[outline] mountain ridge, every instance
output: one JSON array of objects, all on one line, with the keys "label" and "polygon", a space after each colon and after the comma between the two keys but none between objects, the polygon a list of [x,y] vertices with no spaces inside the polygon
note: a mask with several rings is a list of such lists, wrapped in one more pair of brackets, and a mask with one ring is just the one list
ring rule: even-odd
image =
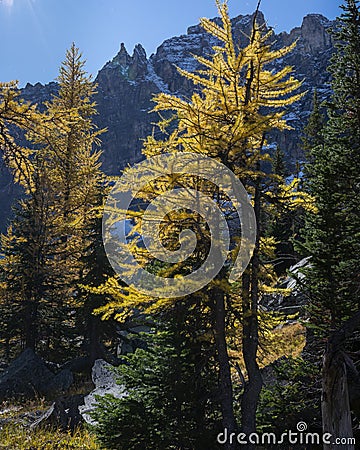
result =
[{"label": "mountain ridge", "polygon": [[[108,129],[102,136],[102,157],[103,169],[106,174],[115,175],[127,164],[131,164],[141,159],[142,140],[153,131],[153,123],[157,121],[158,115],[150,112],[154,106],[152,96],[162,91],[189,98],[194,90],[193,84],[178,73],[176,66],[192,72],[200,67],[193,55],[207,56],[211,54],[213,45],[217,44],[216,39],[204,31],[199,23],[188,27],[186,34],[171,37],[162,42],[155,52],[148,57],[140,43],[135,46],[131,56],[122,42],[118,53],[100,69],[95,79],[97,86],[97,93],[94,99],[97,104],[98,115],[93,118],[98,127]],[[297,161],[303,158],[300,146],[300,133],[311,110],[312,92],[317,89],[321,101],[330,94],[330,74],[326,71],[333,48],[331,37],[327,30],[335,23],[320,14],[310,14],[303,17],[301,26],[293,28],[290,32],[274,33],[272,41],[275,48],[287,46],[297,39],[297,45],[293,51],[276,62],[273,68],[277,69],[285,65],[293,66],[295,76],[299,79],[303,79],[303,90],[307,92],[303,99],[287,109],[286,117],[294,129],[283,132],[274,131],[268,138],[270,148],[279,145],[284,151],[290,168],[294,168]],[[57,84],[53,81],[44,85],[40,83],[28,84],[20,90],[22,98],[39,106],[57,92]],[[0,185],[0,203],[3,208],[3,217],[0,226],[4,230],[5,221],[10,214],[10,201],[18,189],[13,187],[10,175],[3,169],[3,176]],[[241,46],[245,45],[253,22],[254,15],[240,15],[231,19],[235,39]],[[266,24],[264,14],[259,11],[257,19],[260,24]],[[221,19],[214,18],[215,23]]]}]

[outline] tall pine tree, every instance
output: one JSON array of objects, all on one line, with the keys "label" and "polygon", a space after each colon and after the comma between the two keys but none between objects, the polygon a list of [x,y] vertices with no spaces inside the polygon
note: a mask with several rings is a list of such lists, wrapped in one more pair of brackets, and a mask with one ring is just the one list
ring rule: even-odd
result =
[{"label": "tall pine tree", "polygon": [[329,68],[332,75],[332,84],[333,94],[327,110],[329,119],[314,147],[309,149],[308,186],[315,199],[318,213],[307,218],[306,231],[307,247],[311,256],[311,267],[306,274],[306,286],[310,301],[310,319],[322,338],[328,339],[323,368],[323,401],[322,406],[324,431],[337,436],[352,436],[347,380],[347,376],[354,368],[349,357],[345,355],[347,339],[360,324],[358,314],[360,299],[360,205],[359,201],[360,187],[360,17],[358,0],[347,0],[342,7],[343,11],[333,32],[336,49]]},{"label": "tall pine tree", "polygon": [[[94,232],[91,226],[97,213],[94,209],[98,203],[104,180],[100,170],[99,153],[96,149],[102,131],[96,129],[91,117],[96,113],[95,104],[91,98],[95,91],[95,86],[84,70],[84,62],[78,49],[73,44],[66,54],[66,58],[60,69],[58,94],[45,104],[45,110],[31,128],[20,122],[18,126],[26,131],[28,140],[32,143],[34,151],[26,153],[20,165],[10,152],[9,166],[14,170],[18,180],[25,187],[27,196],[19,205],[16,216],[7,237],[3,239],[3,251],[5,258],[2,262],[3,280],[7,287],[23,305],[20,309],[24,311],[23,332],[25,336],[25,347],[44,349],[60,358],[62,346],[66,352],[72,347],[71,342],[80,333],[76,328],[74,312],[85,307],[83,302],[75,300],[79,294],[79,284],[90,270],[82,258],[88,251]],[[11,283],[12,272],[18,274],[17,283]],[[10,138],[10,144],[15,140]]]},{"label": "tall pine tree", "polygon": [[[155,111],[174,111],[175,125],[164,140],[158,140],[151,136],[145,142],[144,155],[148,157],[168,152],[193,152],[215,158],[231,169],[247,188],[252,198],[258,224],[258,233],[255,251],[250,265],[239,284],[232,286],[228,283],[229,266],[225,266],[214,280],[192,299],[211,312],[214,341],[217,355],[219,383],[218,389],[224,427],[230,433],[238,431],[234,413],[234,398],[230,358],[228,346],[227,325],[231,315],[235,314],[235,321],[242,330],[242,349],[247,375],[242,402],[242,429],[249,434],[256,431],[255,421],[257,402],[262,385],[261,373],[257,362],[259,323],[258,305],[262,291],[270,288],[274,280],[270,275],[273,269],[264,263],[269,244],[263,233],[264,228],[261,222],[262,209],[276,194],[269,190],[268,176],[262,171],[262,162],[270,158],[263,149],[266,143],[265,134],[273,128],[287,128],[283,115],[283,107],[299,99],[302,95],[294,93],[302,84],[291,75],[292,68],[286,67],[275,73],[266,70],[266,64],[292,50],[295,44],[274,52],[268,43],[271,34],[257,25],[255,13],[252,34],[246,47],[237,51],[233,38],[226,2],[218,2],[221,25],[207,19],[201,19],[204,29],[218,39],[212,58],[196,57],[205,69],[194,74],[178,69],[182,75],[193,82],[199,88],[189,101],[164,93],[157,95]],[[164,275],[180,277],[198,267],[201,256],[207,253],[211,239],[203,219],[197,215],[184,211],[179,215],[176,211],[165,218],[162,229],[164,240],[173,251],[177,248],[179,232],[182,226],[191,227],[197,236],[198,246],[193,255],[182,263],[163,269]],[[107,315],[117,311],[131,311],[134,307],[149,312],[174,307],[175,299],[155,299],[138,293],[135,286],[125,288],[112,279],[98,291],[113,294],[116,300],[100,310]],[[145,187],[140,194],[142,200],[151,201],[166,190],[185,185],[197,188],[224,207],[230,204],[217,188],[185,173],[175,177],[167,175],[155,182],[142,177],[140,181]],[[286,187],[278,184],[277,201],[290,202],[294,194],[296,184]],[[132,248],[147,266],[154,264],[154,257],[145,253],[142,246]],[[134,214],[136,221],[134,231],[140,230],[142,211]],[[163,131],[168,129],[169,119],[159,124]],[[138,172],[129,168],[127,172],[136,179]],[[227,442],[227,448],[232,449],[238,444]],[[302,194],[296,193],[299,202]]]},{"label": "tall pine tree", "polygon": [[310,191],[315,198],[318,213],[308,216],[306,230],[307,246],[312,256],[312,267],[307,276],[311,301],[312,319],[327,333],[339,326],[358,309],[358,279],[354,275],[358,273],[359,259],[359,205],[358,201],[360,156],[359,146],[360,126],[360,59],[358,51],[360,47],[359,22],[357,2],[348,1],[344,7],[344,14],[340,17],[339,28],[334,34],[336,41],[336,52],[331,61],[330,70],[333,76],[332,86],[333,94],[327,110],[329,120],[320,136],[315,139],[315,146],[308,149],[309,163],[306,169],[309,177],[308,184]]}]

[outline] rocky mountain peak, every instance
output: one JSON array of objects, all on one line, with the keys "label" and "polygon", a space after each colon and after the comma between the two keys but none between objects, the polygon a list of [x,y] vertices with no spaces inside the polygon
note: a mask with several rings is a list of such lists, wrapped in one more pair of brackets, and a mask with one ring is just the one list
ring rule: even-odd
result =
[{"label": "rocky mountain peak", "polygon": [[133,53],[133,59],[135,59],[135,58],[140,61],[147,61],[147,59],[146,50],[143,48],[141,44],[137,44],[134,48]]},{"label": "rocky mountain peak", "polygon": [[139,78],[143,78],[146,73],[147,62],[147,58],[145,49],[138,43],[135,47],[132,56],[130,56],[125,47],[124,43],[121,43],[120,49],[116,56],[101,69],[100,73],[104,71],[114,71],[122,76],[126,81],[131,82]]},{"label": "rocky mountain peak", "polygon": [[[190,98],[194,88],[192,82],[180,75],[176,67],[193,72],[201,67],[193,55],[209,56],[213,51],[213,46],[218,44],[217,39],[205,32],[200,24],[188,27],[187,34],[169,38],[162,43],[151,57],[147,58],[145,50],[140,44],[136,45],[131,56],[122,43],[116,56],[99,71],[96,80],[98,86],[95,99],[99,113],[94,119],[100,128],[107,128],[107,132],[102,135],[103,169],[107,174],[118,174],[121,168],[140,159],[143,139],[153,131],[153,123],[158,120],[157,114],[148,112],[154,108],[153,95],[161,91]],[[268,138],[270,152],[278,144],[286,154],[289,167],[294,167],[294,162],[303,159],[299,138],[312,107],[312,94],[315,87],[321,100],[326,99],[330,92],[330,74],[326,71],[333,48],[331,37],[326,30],[335,23],[318,14],[308,14],[302,21],[301,26],[295,28],[288,33],[275,34],[271,40],[278,49],[297,41],[297,45],[293,51],[273,63],[272,69],[280,70],[285,64],[294,67],[294,77],[304,81],[302,88],[307,93],[301,100],[287,109],[285,117],[292,129],[273,133]],[[40,84],[28,85],[22,90],[21,95],[24,99],[41,105],[45,100],[49,100],[52,94],[57,92],[58,87],[56,83],[51,83],[44,86]],[[254,15],[240,15],[232,19],[232,24],[235,41],[240,47],[247,43],[253,21]],[[9,175],[2,177],[0,184],[0,203],[5,221],[9,214],[10,204],[9,186],[13,189]],[[258,12],[257,20],[260,25],[266,23],[263,13]],[[214,18],[214,23],[220,23],[220,18]]]},{"label": "rocky mountain peak", "polygon": [[118,68],[122,69],[122,72],[128,68],[131,63],[132,60],[125,47],[124,43],[121,43],[120,49],[116,56],[109,62],[105,65],[104,69],[111,69]]},{"label": "rocky mountain peak", "polygon": [[[254,14],[247,15],[240,15],[236,17],[231,19],[231,22],[234,29],[241,27],[250,31],[254,20]],[[188,27],[187,31],[187,35],[204,33],[204,31],[201,25],[202,24],[198,24],[193,26]],[[257,24],[261,25],[265,24],[265,19],[264,14],[260,11],[258,11],[257,16]],[[218,25],[221,25],[221,19],[218,17],[211,19],[211,20]]]},{"label": "rocky mountain peak", "polygon": [[[232,19],[231,18],[232,26],[235,27],[243,27],[246,29],[248,28],[250,32],[254,21],[254,17],[255,13],[252,14],[246,15],[240,15]],[[265,18],[263,13],[261,12],[263,11],[258,11],[256,17],[256,21],[258,25],[262,26],[266,24]]]},{"label": "rocky mountain peak", "polygon": [[118,54],[119,55],[124,55],[129,56],[125,47],[125,43],[124,45],[123,41],[120,45],[120,50]]},{"label": "rocky mountain peak", "polygon": [[[186,34],[167,39],[158,47],[156,52],[147,59],[145,50],[138,44],[133,53],[130,57],[123,46],[118,55],[100,71],[98,76],[99,94],[96,100],[98,104],[100,125],[108,128],[108,132],[103,137],[104,147],[108,149],[104,155],[104,169],[110,173],[117,173],[118,168],[141,157],[141,141],[152,129],[151,123],[157,120],[156,115],[148,113],[153,108],[152,95],[162,91],[189,98],[194,89],[193,83],[178,73],[177,67],[193,72],[201,68],[194,55],[210,55],[213,51],[213,46],[219,44],[218,40],[204,30],[200,23],[189,27]],[[272,40],[277,48],[287,46],[297,40],[297,46],[293,51],[273,63],[273,69],[280,70],[285,64],[294,67],[294,76],[304,81],[303,88],[307,93],[301,101],[289,107],[285,117],[294,129],[283,132],[274,132],[269,138],[270,145],[279,144],[286,154],[291,167],[297,159],[302,159],[299,143],[300,130],[304,125],[311,110],[312,92],[316,87],[321,99],[326,98],[329,92],[330,74],[326,71],[333,48],[331,37],[326,30],[334,23],[319,14],[308,14],[302,21],[301,26],[295,28],[288,33],[275,34]],[[255,14],[238,16],[231,19],[235,42],[240,48],[248,43]],[[263,14],[260,10],[257,14],[258,25],[267,25]],[[118,69],[119,61],[126,61],[126,74],[122,65],[122,71]],[[221,24],[221,18],[213,18],[214,23]]]},{"label": "rocky mountain peak", "polygon": [[331,24],[331,22],[323,16],[319,14],[310,14],[304,17],[301,27],[301,34],[303,39],[305,51],[311,52],[318,51],[322,51],[328,49],[332,44],[331,39],[331,35],[327,31]]},{"label": "rocky mountain peak", "polygon": [[290,33],[284,32],[280,34],[283,41],[288,45],[295,40],[298,40],[298,49],[304,54],[310,54],[325,51],[332,47],[332,41],[331,36],[328,31],[332,24],[332,22],[320,14],[308,14],[303,18],[302,25],[291,30]]}]

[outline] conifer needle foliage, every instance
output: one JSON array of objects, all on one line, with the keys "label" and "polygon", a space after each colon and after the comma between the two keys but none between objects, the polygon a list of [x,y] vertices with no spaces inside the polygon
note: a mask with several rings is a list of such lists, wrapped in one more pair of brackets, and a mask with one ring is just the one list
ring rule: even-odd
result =
[{"label": "conifer needle foliage", "polygon": [[[167,153],[190,152],[214,158],[233,171],[245,186],[253,204],[258,224],[258,236],[252,261],[239,282],[232,285],[228,282],[229,271],[237,251],[237,244],[241,238],[241,230],[233,231],[234,246],[229,255],[229,260],[214,280],[202,290],[185,299],[154,298],[137,291],[136,286],[125,286],[115,277],[92,291],[113,296],[113,300],[96,311],[105,318],[114,317],[122,322],[132,316],[134,309],[143,313],[160,315],[166,311],[173,311],[178,301],[186,301],[198,307],[193,309],[195,317],[202,311],[208,312],[213,335],[210,339],[216,349],[219,377],[219,395],[224,426],[233,431],[237,428],[233,411],[232,371],[230,367],[229,346],[235,342],[242,353],[246,378],[245,391],[242,402],[242,414],[244,431],[254,431],[256,406],[262,383],[257,360],[257,351],[259,340],[259,305],[263,294],[276,291],[277,277],[271,262],[276,242],[266,231],[266,226],[262,221],[262,216],[275,214],[278,204],[293,210],[299,207],[313,208],[311,197],[299,189],[299,180],[294,180],[289,186],[277,174],[265,173],[263,164],[271,159],[266,150],[266,134],[274,128],[282,130],[289,128],[284,117],[285,107],[302,98],[301,83],[292,74],[292,68],[287,66],[279,70],[269,70],[268,64],[292,51],[296,44],[274,51],[270,43],[272,32],[258,22],[255,13],[251,35],[245,48],[239,48],[234,40],[226,2],[217,1],[220,23],[201,18],[202,27],[214,38],[213,54],[208,57],[194,56],[202,67],[194,73],[178,68],[178,72],[194,84],[195,90],[190,99],[162,93],[156,96],[154,110],[162,114],[158,125],[163,135],[163,139],[150,135],[144,143],[143,154],[146,158]],[[189,228],[195,233],[198,243],[193,255],[184,261],[169,266],[162,264],[147,251],[136,236],[141,230],[143,208],[160,194],[177,187],[196,189],[216,201],[226,217],[231,219],[233,212],[230,200],[212,184],[186,173],[166,175],[160,173],[155,180],[142,177],[137,207],[127,213],[134,225],[130,246],[137,259],[145,268],[162,276],[180,277],[197,268],[210,249],[211,237],[202,217],[185,209],[165,215],[161,232],[161,240],[169,250],[177,249],[179,232],[184,228]],[[135,180],[138,174],[131,167],[126,169],[127,176]],[[132,270],[124,264],[123,271]]]}]

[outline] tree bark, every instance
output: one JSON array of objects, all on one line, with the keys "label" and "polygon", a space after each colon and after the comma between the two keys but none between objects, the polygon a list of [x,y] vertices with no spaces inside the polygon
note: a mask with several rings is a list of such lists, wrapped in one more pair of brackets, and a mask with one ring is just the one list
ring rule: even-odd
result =
[{"label": "tree bark", "polygon": [[37,317],[37,302],[30,300],[26,302],[24,318],[25,322],[24,326],[25,336],[25,348],[31,348],[35,353],[36,347],[37,325],[36,323]]},{"label": "tree bark", "polygon": [[88,327],[89,345],[88,352],[90,360],[93,365],[96,359],[103,358],[104,354],[101,344],[100,339],[100,334],[99,330],[100,324],[100,318],[91,314],[88,319]]},{"label": "tree bark", "polygon": [[[245,272],[243,276],[242,290],[243,304],[243,337],[242,341],[243,349],[243,355],[247,373],[247,381],[245,385],[241,406],[242,416],[242,432],[248,436],[252,433],[256,433],[256,415],[259,398],[263,383],[261,372],[257,363],[258,339],[258,312],[259,290],[259,272],[260,262],[259,255],[260,217],[261,199],[260,180],[258,179],[255,186],[254,205],[254,209],[257,222],[257,234],[253,256],[249,267]],[[250,449],[255,449],[255,444],[249,444],[243,448]]]},{"label": "tree bark", "polygon": [[[231,437],[231,433],[237,433],[237,426],[234,414],[233,405],[233,393],[230,366],[226,340],[226,324],[225,320],[226,316],[224,293],[220,288],[214,287],[213,290],[213,297],[215,304],[215,337],[219,367],[219,391],[222,415],[222,420],[223,428],[227,430],[227,435]],[[239,448],[235,438],[231,443],[229,438],[223,447],[227,450],[234,450]]]},{"label": "tree bark", "polygon": [[[348,389],[346,364],[340,351],[335,353],[331,352],[325,352],[323,369],[322,392],[322,409],[323,433],[330,433],[335,438],[340,437],[353,438],[350,407]],[[324,450],[333,450],[339,447],[338,445],[328,444],[324,444]],[[354,450],[354,445],[342,445],[341,448],[348,450]]]},{"label": "tree bark", "polygon": [[[258,402],[263,382],[261,373],[257,361],[258,339],[258,323],[257,316],[245,303],[244,308],[245,316],[243,326],[243,355],[247,372],[247,381],[245,386],[241,404],[242,418],[242,431],[248,435],[252,433],[256,432],[256,414]],[[246,448],[250,449],[255,448],[254,446],[250,445]]]},{"label": "tree bark", "polygon": [[[322,416],[323,432],[331,434],[335,438],[353,438],[347,376],[347,371],[346,356],[342,349],[346,340],[360,325],[360,310],[347,320],[340,329],[332,333],[329,337],[323,361],[322,382]],[[327,443],[324,447],[325,450],[334,450],[340,446]],[[354,445],[348,444],[341,447],[347,450],[354,450]]]}]

